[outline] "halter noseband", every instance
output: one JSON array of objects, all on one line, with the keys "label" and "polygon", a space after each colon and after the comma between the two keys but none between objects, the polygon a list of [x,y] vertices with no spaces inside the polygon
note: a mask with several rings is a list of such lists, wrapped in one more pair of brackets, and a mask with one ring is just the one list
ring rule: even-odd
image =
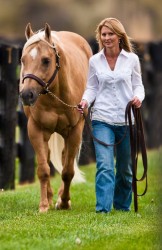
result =
[{"label": "halter noseband", "polygon": [[45,82],[41,79],[35,75],[33,74],[27,74],[23,76],[22,83],[24,83],[24,80],[27,78],[33,79],[38,82],[38,84],[42,86],[43,88],[43,89],[40,94],[47,94],[49,90],[48,89],[48,88],[55,78],[60,68],[60,56],[57,50],[56,49],[56,48],[53,44],[53,47],[56,59],[56,67],[54,72],[52,76],[47,83]]}]

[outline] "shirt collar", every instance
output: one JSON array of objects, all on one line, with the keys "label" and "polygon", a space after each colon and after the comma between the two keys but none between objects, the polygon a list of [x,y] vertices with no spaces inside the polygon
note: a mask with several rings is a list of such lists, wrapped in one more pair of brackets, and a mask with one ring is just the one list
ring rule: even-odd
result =
[{"label": "shirt collar", "polygon": [[121,54],[127,57],[129,57],[129,53],[131,53],[124,50],[123,48],[120,53]]},{"label": "shirt collar", "polygon": [[[129,57],[129,53],[131,52],[128,52],[123,49],[122,49],[119,55],[123,55],[127,57]],[[101,53],[99,54],[105,57],[104,51],[104,47],[99,53]]]}]

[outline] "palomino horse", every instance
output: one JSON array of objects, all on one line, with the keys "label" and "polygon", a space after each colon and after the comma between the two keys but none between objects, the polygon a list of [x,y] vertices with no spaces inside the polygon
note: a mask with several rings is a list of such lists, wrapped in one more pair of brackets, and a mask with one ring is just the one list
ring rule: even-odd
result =
[{"label": "palomino horse", "polygon": [[38,166],[37,171],[38,177],[40,181],[41,194],[39,208],[40,212],[46,212],[53,203],[53,192],[50,183],[50,169],[49,165],[50,157],[50,151],[53,156],[54,153],[52,148],[54,136],[50,136],[57,133],[64,140],[64,145],[61,155],[59,152],[51,158],[57,158],[60,154],[62,163],[62,183],[59,192],[59,196],[56,205],[57,209],[66,209],[70,208],[70,185],[74,175],[74,163],[79,150],[82,137],[82,132],[84,125],[84,120],[82,116],[75,107],[80,101],[86,85],[89,58],[92,54],[89,44],[80,36],[74,33],[62,31],[58,32],[51,31],[50,25],[46,24],[44,30],[36,33],[33,32],[30,24],[28,24],[25,31],[27,41],[24,46],[21,59],[20,88],[20,96],[24,106],[24,110],[28,120],[28,135],[36,154]]}]

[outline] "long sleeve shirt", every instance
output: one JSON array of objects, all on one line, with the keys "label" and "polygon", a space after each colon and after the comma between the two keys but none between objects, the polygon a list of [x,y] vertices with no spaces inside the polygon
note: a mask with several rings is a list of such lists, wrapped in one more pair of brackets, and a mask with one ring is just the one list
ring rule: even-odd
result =
[{"label": "long sleeve shirt", "polygon": [[91,112],[91,119],[96,120],[103,121],[110,124],[121,124],[125,122],[125,109],[128,102],[132,100],[136,95],[142,103],[145,96],[144,87],[142,83],[141,70],[140,64],[138,56],[134,53],[126,51],[122,49],[117,59],[114,70],[112,71],[107,61],[104,52],[104,48],[100,52],[92,56],[89,61],[89,70],[88,77],[87,86],[82,98],[83,99],[87,100],[89,106],[94,102]]}]

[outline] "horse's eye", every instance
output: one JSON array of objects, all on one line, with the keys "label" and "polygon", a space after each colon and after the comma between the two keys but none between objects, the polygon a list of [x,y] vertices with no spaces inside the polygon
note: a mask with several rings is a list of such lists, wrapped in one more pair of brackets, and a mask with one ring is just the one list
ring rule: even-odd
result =
[{"label": "horse's eye", "polygon": [[50,62],[50,59],[48,58],[42,58],[42,64],[46,66],[48,66]]}]

